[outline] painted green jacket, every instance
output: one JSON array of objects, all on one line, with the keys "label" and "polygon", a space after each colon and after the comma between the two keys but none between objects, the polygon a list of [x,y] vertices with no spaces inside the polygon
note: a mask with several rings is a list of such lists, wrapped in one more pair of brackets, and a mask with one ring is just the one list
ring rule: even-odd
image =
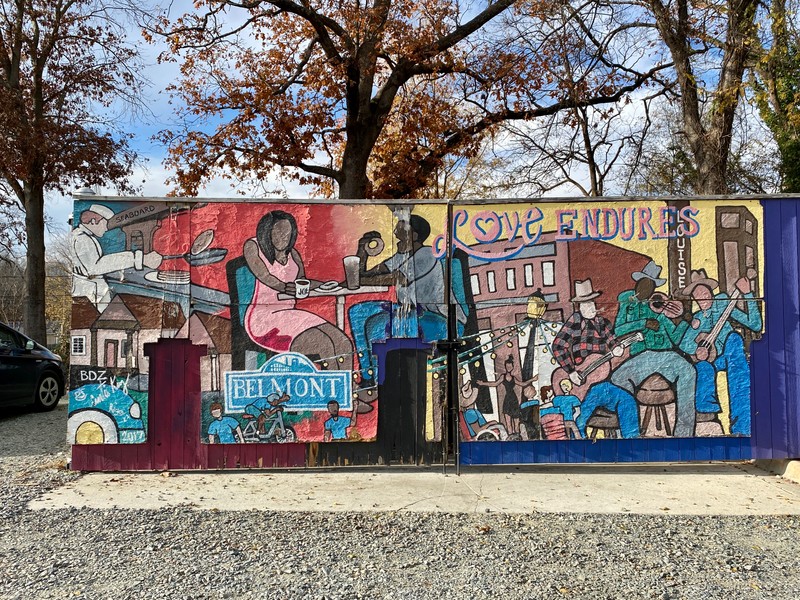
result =
[{"label": "painted green jacket", "polygon": [[[622,293],[618,296],[619,310],[615,322],[614,331],[617,338],[637,332],[642,332],[644,336],[644,341],[635,343],[630,346],[630,355],[634,356],[646,350],[672,350],[676,348],[688,326],[688,322],[682,321],[676,326],[668,316],[655,312],[651,307],[649,301],[641,301],[636,298],[633,289]],[[647,329],[646,322],[649,318],[658,321],[659,325],[657,330]]]}]

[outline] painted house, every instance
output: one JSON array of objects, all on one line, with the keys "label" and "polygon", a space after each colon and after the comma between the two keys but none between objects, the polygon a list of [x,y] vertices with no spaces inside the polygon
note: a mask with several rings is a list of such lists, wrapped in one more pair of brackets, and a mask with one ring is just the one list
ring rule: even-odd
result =
[{"label": "painted house", "polygon": [[195,311],[176,334],[175,338],[189,338],[194,345],[206,346],[207,354],[200,359],[201,386],[201,392],[219,392],[222,388],[222,374],[231,370],[231,329],[230,320],[217,316]]},{"label": "painted house", "polygon": [[72,304],[71,327],[70,364],[74,366],[85,366],[97,364],[97,355],[92,351],[97,347],[96,332],[92,327],[100,314],[97,308],[87,297],[75,297]]},{"label": "painted house", "polygon": [[93,365],[109,369],[119,369],[134,370],[144,374],[148,373],[148,359],[144,353],[144,344],[157,342],[159,338],[173,338],[185,321],[180,306],[176,303],[146,297],[127,294],[117,294],[90,326],[91,340],[89,351]]}]

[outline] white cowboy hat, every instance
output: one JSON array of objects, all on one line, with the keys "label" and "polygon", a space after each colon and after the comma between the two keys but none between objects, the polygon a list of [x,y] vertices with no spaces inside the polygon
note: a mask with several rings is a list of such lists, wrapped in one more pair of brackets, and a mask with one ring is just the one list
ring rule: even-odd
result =
[{"label": "white cowboy hat", "polygon": [[589,301],[601,295],[602,292],[598,291],[593,291],[592,283],[590,279],[583,281],[575,281],[575,297],[571,298],[571,302],[584,302]]},{"label": "white cowboy hat", "polygon": [[643,278],[649,279],[655,283],[656,287],[663,285],[667,280],[659,277],[662,267],[658,265],[652,260],[650,260],[641,271],[634,272],[632,275],[632,279],[637,282]]}]

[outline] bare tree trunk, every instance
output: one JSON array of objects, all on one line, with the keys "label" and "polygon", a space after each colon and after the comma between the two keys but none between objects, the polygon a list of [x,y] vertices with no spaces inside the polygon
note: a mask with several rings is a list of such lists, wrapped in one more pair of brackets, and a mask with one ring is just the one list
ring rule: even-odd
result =
[{"label": "bare tree trunk", "polygon": [[343,199],[358,199],[370,197],[372,185],[367,173],[369,160],[377,135],[373,135],[371,131],[366,136],[361,132],[353,131],[348,136],[348,140],[343,155],[340,173],[338,198]]},{"label": "bare tree trunk", "polygon": [[595,151],[589,129],[590,126],[588,122],[589,117],[588,112],[585,107],[577,108],[575,112],[579,125],[581,131],[588,172],[590,179],[590,196],[595,197],[603,196],[603,178],[598,176],[599,169],[596,160]]},{"label": "bare tree trunk", "polygon": [[25,278],[25,289],[26,301],[24,307],[24,326],[26,335],[42,344],[46,344],[47,338],[45,311],[45,289],[44,194],[43,185],[25,183],[24,200],[26,216],[25,221],[27,240],[27,248]]},{"label": "bare tree trunk", "polygon": [[698,172],[698,182],[696,192],[701,195],[720,195],[728,193],[729,189],[727,178],[727,167],[729,152],[729,143],[726,149],[718,146],[710,148],[704,148],[699,152],[697,143],[693,148]]},{"label": "bare tree trunk", "polygon": [[719,78],[711,106],[705,115],[702,111],[701,103],[703,79],[693,70],[692,56],[693,52],[692,39],[697,36],[695,17],[688,0],[677,0],[675,7],[663,4],[661,0],[649,0],[660,35],[671,52],[681,94],[681,110],[684,130],[699,175],[698,194],[724,194],[728,192],[727,169],[735,113],[742,91],[743,76],[755,30],[754,22],[757,5],[756,0],[728,0],[725,5],[726,25],[721,51]]},{"label": "bare tree trunk", "polygon": [[341,171],[341,180],[339,184],[339,190],[338,197],[341,199],[359,199],[369,197],[369,191],[371,187],[371,183],[367,175],[366,166],[353,162],[343,163]]}]

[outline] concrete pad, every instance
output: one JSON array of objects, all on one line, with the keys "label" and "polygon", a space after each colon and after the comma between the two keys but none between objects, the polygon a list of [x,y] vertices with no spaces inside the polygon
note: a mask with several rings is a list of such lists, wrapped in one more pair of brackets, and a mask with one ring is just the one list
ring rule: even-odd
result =
[{"label": "concrete pad", "polygon": [[155,509],[185,505],[199,510],[332,511],[408,511],[465,513],[486,512],[525,513],[541,512],[715,515],[747,515],[800,514],[800,485],[772,476],[750,464],[717,464],[558,466],[466,468],[457,477],[452,467],[444,475],[441,468],[401,469],[394,468],[239,472],[90,473],[29,503],[31,509],[96,508]]}]

